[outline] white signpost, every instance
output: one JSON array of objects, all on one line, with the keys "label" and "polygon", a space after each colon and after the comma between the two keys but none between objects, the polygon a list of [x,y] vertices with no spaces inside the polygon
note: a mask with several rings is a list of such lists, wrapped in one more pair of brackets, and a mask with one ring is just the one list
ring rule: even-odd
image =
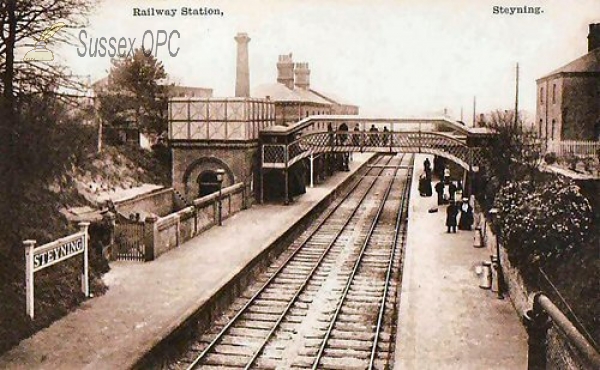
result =
[{"label": "white signpost", "polygon": [[25,248],[25,261],[26,267],[25,271],[26,295],[26,312],[33,320],[34,316],[34,273],[45,268],[72,257],[83,253],[83,265],[82,290],[86,297],[89,297],[89,275],[88,252],[88,232],[89,222],[79,222],[80,231],[76,233],[63,238],[58,239],[37,248],[35,246],[36,240],[27,240],[23,241]]}]

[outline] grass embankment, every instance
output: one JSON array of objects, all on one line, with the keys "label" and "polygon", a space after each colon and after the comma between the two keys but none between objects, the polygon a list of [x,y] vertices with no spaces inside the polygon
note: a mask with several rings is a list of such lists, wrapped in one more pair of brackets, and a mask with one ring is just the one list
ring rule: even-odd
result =
[{"label": "grass embankment", "polygon": [[[21,212],[16,219],[2,221],[15,223],[20,234],[11,241],[7,237],[0,240],[0,319],[0,353],[4,352],[26,337],[47,326],[76,308],[85,299],[80,289],[79,275],[82,271],[82,255],[35,273],[35,321],[30,320],[25,313],[24,264],[24,250],[20,241],[27,239],[36,239],[38,246],[77,231],[76,225],[71,225],[59,213],[60,208],[89,205],[89,203],[77,190],[77,183],[86,185],[90,180],[109,188],[126,188],[145,183],[153,183],[165,185],[170,181],[168,158],[164,155],[165,151],[154,153],[131,147],[105,147],[102,153],[91,156],[80,166],[63,175],[60,183],[50,184],[25,194],[23,200],[25,212]],[[90,241],[91,293],[96,296],[103,294],[107,289],[100,278],[108,270],[108,265],[101,255],[103,232],[101,225],[90,226]]]}]

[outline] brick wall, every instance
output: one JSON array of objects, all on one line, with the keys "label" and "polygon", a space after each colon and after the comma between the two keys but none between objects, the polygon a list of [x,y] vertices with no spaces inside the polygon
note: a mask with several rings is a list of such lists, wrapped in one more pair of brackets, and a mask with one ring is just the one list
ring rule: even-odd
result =
[{"label": "brick wall", "polygon": [[594,140],[594,125],[600,117],[600,77],[569,76],[564,79],[564,92],[562,109],[563,111],[563,140]]},{"label": "brick wall", "polygon": [[252,181],[256,190],[256,179],[258,171],[258,143],[250,145],[241,144],[237,146],[232,144],[224,145],[220,147],[213,145],[205,147],[176,147],[172,149],[173,157],[173,177],[172,181],[174,189],[178,191],[190,202],[198,196],[198,178],[202,172],[209,170],[225,169],[226,175],[223,184],[223,188],[239,182],[245,183],[249,189]]}]

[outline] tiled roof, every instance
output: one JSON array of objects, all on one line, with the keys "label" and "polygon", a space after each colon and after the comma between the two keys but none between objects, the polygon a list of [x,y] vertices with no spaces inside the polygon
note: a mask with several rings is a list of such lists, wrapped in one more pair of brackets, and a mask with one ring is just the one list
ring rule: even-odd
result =
[{"label": "tiled roof", "polygon": [[346,105],[355,106],[355,105],[349,102],[344,99],[337,96],[333,94],[319,92],[312,89],[310,89],[310,91],[319,96],[333,103],[341,105]]},{"label": "tiled roof", "polygon": [[263,98],[269,96],[272,101],[279,102],[306,102],[320,104],[331,105],[332,103],[322,98],[309,90],[299,89],[290,89],[282,83],[274,83],[261,85],[254,88],[251,95],[254,97]]},{"label": "tiled roof", "polygon": [[600,48],[597,48],[588,53],[583,56],[548,74],[541,78],[545,78],[556,74],[563,73],[570,73],[593,72],[600,73]]}]

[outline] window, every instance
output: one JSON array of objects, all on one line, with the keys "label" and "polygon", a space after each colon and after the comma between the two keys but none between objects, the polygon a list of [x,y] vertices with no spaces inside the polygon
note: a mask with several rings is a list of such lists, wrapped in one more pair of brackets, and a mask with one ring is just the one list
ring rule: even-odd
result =
[{"label": "window", "polygon": [[544,90],[542,86],[540,89],[540,104],[543,105],[544,103],[543,95],[544,97]]},{"label": "window", "polygon": [[543,133],[542,129],[543,125],[543,119],[540,119],[539,126],[538,131],[539,129],[539,136],[542,137]]},{"label": "window", "polygon": [[552,120],[551,135],[551,140],[554,140],[554,136],[556,121],[555,119]]},{"label": "window", "polygon": [[556,84],[553,84],[552,91],[552,103],[555,104],[556,102]]}]

